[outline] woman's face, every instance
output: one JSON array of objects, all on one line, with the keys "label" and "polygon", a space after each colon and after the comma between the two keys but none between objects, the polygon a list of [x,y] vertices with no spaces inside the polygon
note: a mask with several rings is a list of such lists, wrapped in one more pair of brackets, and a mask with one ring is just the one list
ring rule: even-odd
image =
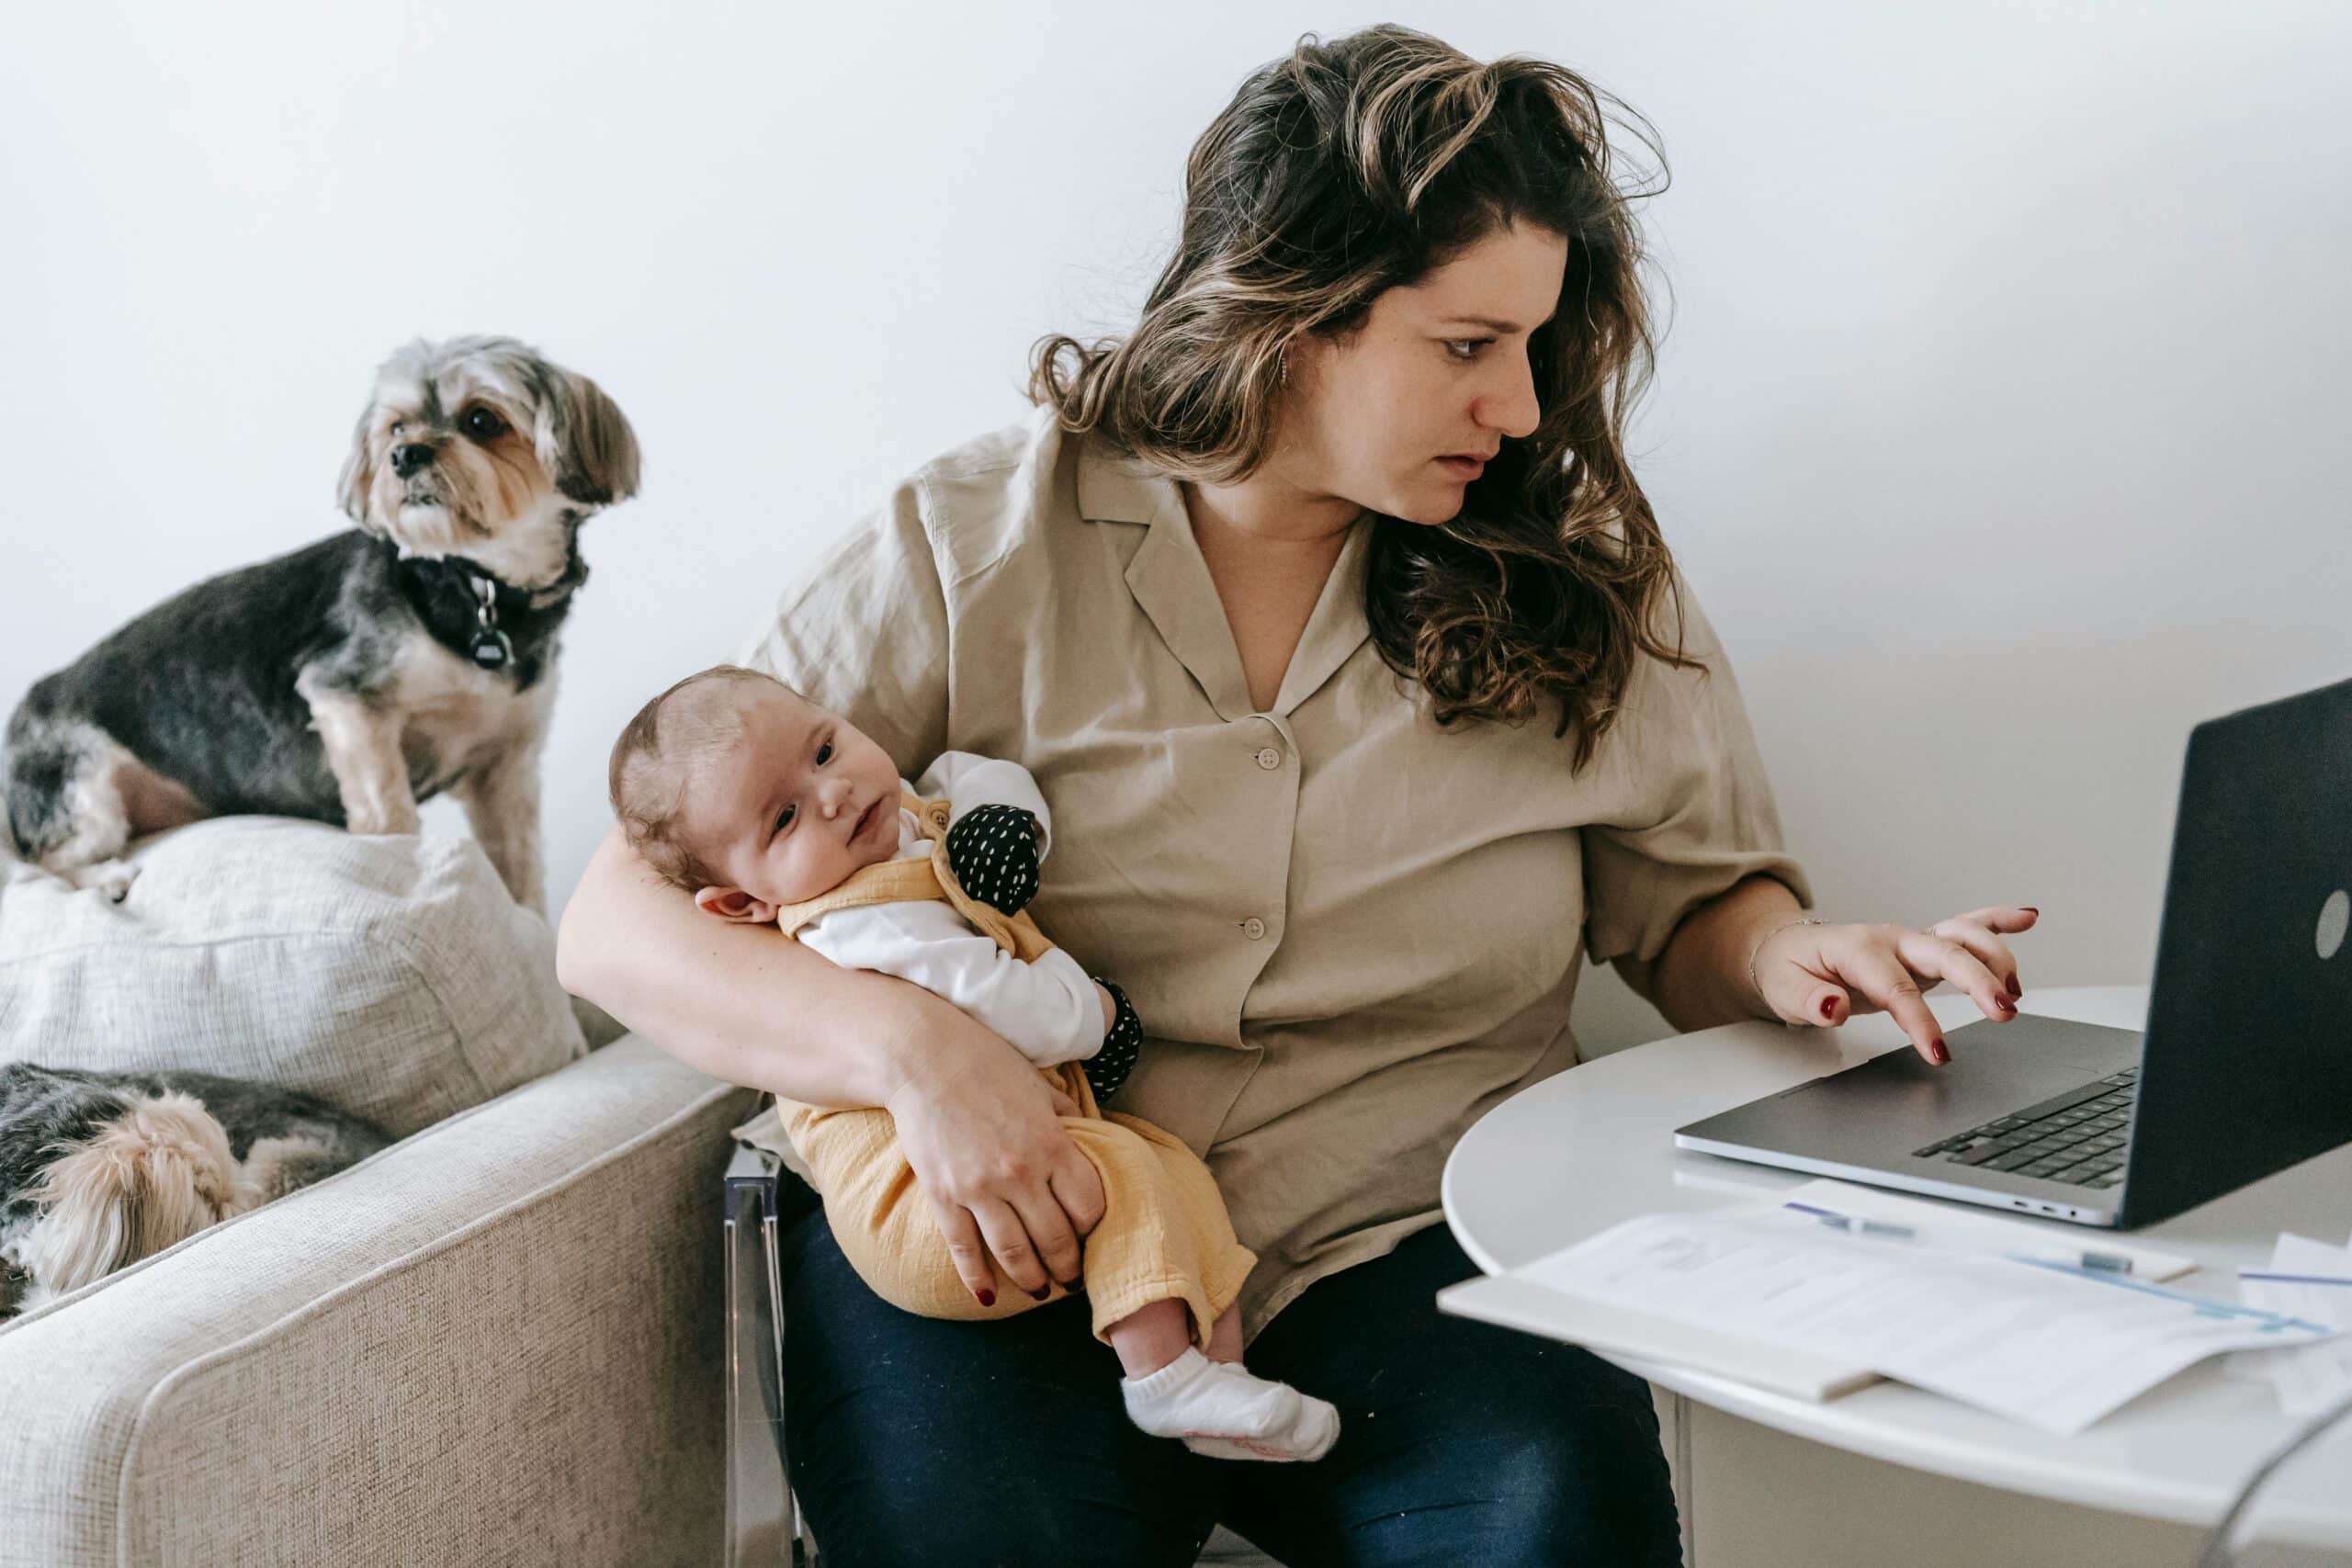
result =
[{"label": "woman's face", "polygon": [[1436,525],[1458,514],[1468,485],[1506,437],[1525,438],[1537,425],[1539,409],[1528,355],[1529,335],[1551,318],[1561,294],[1567,241],[1544,229],[1519,225],[1498,229],[1415,285],[1390,288],[1375,299],[1359,331],[1341,341],[1310,335],[1293,345],[1270,467],[1288,484],[1408,521]]}]

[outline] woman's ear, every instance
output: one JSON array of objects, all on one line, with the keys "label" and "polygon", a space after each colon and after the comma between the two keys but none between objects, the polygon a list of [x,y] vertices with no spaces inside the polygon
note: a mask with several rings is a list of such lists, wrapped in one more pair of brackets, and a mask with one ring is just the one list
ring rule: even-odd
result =
[{"label": "woman's ear", "polygon": [[704,887],[695,893],[695,904],[704,911],[731,921],[763,924],[775,920],[777,908],[775,904],[756,897],[739,888]]}]

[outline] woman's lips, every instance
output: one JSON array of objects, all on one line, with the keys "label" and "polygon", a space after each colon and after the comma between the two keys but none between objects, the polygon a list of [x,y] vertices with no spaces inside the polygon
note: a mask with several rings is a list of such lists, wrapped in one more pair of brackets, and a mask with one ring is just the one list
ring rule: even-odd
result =
[{"label": "woman's lips", "polygon": [[1475,457],[1447,455],[1435,460],[1453,478],[1466,481],[1477,479],[1483,471],[1485,460]]}]

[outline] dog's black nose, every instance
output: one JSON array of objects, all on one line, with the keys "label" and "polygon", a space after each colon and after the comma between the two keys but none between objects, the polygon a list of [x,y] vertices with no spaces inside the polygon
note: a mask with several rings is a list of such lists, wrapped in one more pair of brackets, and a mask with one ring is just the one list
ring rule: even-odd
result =
[{"label": "dog's black nose", "polygon": [[398,477],[404,479],[431,463],[434,456],[434,447],[425,444],[401,444],[392,447],[390,459],[391,468]]}]

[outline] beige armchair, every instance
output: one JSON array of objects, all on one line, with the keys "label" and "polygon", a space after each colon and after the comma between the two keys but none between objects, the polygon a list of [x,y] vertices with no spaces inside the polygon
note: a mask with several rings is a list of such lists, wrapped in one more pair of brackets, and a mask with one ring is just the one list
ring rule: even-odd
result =
[{"label": "beige armchair", "polygon": [[752,1095],[700,1076],[633,1036],[412,1135],[370,1159],[0,1327],[0,1568],[96,1568],[101,1564],[711,1564],[723,1558],[725,1461],[719,1196],[732,1127],[751,1112]]}]

